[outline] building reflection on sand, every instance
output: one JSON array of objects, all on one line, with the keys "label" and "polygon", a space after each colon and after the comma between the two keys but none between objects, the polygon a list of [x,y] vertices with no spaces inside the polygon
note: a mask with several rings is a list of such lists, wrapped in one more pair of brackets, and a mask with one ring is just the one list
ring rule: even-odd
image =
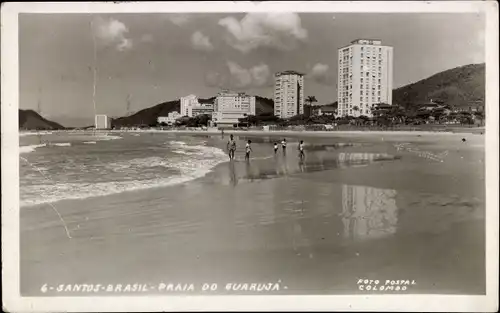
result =
[{"label": "building reflection on sand", "polygon": [[[316,158],[315,163],[299,162],[292,163],[278,162],[274,168],[263,168],[251,162],[242,164],[229,164],[230,181],[234,188],[239,183],[236,194],[241,195],[249,191],[253,194],[251,203],[243,205],[235,212],[236,223],[244,228],[246,245],[270,249],[284,246],[305,257],[315,258],[315,247],[325,245],[335,245],[341,242],[375,239],[395,234],[397,228],[398,210],[396,203],[396,190],[357,185],[351,185],[303,179],[303,173],[332,169],[331,163],[335,162],[336,166],[348,166],[349,154],[344,154],[341,159],[331,160],[323,159],[318,163]],[[387,159],[387,155],[367,154],[352,154],[356,164],[364,160],[371,163],[378,158]]]},{"label": "building reflection on sand", "polygon": [[251,161],[242,163],[229,162],[228,180],[224,178],[225,183],[235,186],[241,182],[254,182],[260,180],[271,179],[296,174],[329,170],[339,168],[356,167],[354,166],[365,165],[375,162],[382,161],[391,161],[399,159],[399,157],[390,155],[383,153],[339,153],[334,156],[318,154],[312,155],[311,159],[302,160],[298,160],[292,157],[288,159],[282,156],[276,156],[272,165],[255,164]]},{"label": "building reflection on sand", "polygon": [[364,186],[342,185],[342,221],[344,226],[343,231],[344,237],[355,239],[377,238],[396,233],[397,218],[396,191],[389,189],[382,189]]}]

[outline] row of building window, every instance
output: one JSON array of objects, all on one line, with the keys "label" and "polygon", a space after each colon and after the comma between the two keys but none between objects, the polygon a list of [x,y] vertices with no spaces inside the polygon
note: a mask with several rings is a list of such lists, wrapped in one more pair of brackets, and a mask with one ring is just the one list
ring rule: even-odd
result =
[{"label": "row of building window", "polygon": [[[373,47],[367,47],[367,51],[376,51],[377,48]],[[378,51],[381,52],[382,50],[382,48],[378,48]],[[362,51],[364,51],[364,47],[362,45],[361,50]]]},{"label": "row of building window", "polygon": [[[372,91],[372,96],[374,96],[375,95],[375,91]],[[361,90],[360,93],[360,95],[363,95],[363,90]],[[380,97],[381,92],[379,89],[378,94]],[[369,93],[367,90],[366,92],[367,96]]]},{"label": "row of building window", "polygon": [[[341,104],[345,104],[348,102],[352,101],[352,95],[349,95],[349,100],[346,96],[348,95],[344,95],[343,94],[344,98],[341,98],[339,102]],[[378,103],[379,102],[381,101],[381,97],[379,95],[376,99],[376,97],[372,95],[371,100],[373,102],[375,102],[377,98]],[[361,97],[360,98],[360,103],[362,106],[363,100],[367,103],[368,103],[370,98],[368,97],[365,98]]]},{"label": "row of building window", "polygon": [[[366,56],[369,60],[370,58],[370,56],[368,52]],[[361,58],[365,57],[364,56],[363,52],[362,54],[361,52]],[[378,58],[381,58],[382,57],[380,53],[378,56]],[[374,58],[376,58],[375,54],[373,57]]]}]

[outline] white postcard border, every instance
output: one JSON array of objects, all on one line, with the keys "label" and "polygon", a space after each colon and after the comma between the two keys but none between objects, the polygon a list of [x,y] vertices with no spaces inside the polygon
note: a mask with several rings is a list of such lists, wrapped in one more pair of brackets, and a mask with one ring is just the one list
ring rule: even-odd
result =
[{"label": "white postcard border", "polygon": [[[258,310],[285,310],[296,311],[300,310],[393,311],[494,311],[498,309],[498,119],[499,100],[498,95],[498,3],[493,1],[385,2],[310,2],[186,2],[110,3],[3,3],[1,15],[2,27],[2,74],[1,134],[2,138],[2,271],[4,310],[19,312],[46,311],[141,311],[148,310],[161,311]],[[486,167],[486,271],[487,294],[483,296],[414,295],[300,296],[133,296],[109,297],[19,297],[19,156],[18,117],[19,88],[18,49],[18,12],[43,13],[87,13],[202,12],[252,12],[283,11],[291,7],[296,12],[357,12],[386,13],[447,12],[451,13],[468,12],[484,13],[486,17]]]}]

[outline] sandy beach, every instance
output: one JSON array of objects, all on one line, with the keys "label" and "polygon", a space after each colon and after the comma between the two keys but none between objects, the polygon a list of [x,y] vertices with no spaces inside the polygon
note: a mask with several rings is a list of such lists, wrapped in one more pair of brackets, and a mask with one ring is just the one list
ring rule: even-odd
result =
[{"label": "sandy beach", "polygon": [[[140,284],[155,286],[161,283],[194,284],[195,290],[168,293],[204,294],[200,287],[205,283],[218,283],[216,294],[255,294],[259,292],[234,290],[239,283],[279,283],[281,288],[274,294],[348,294],[359,292],[358,279],[397,280],[415,281],[404,293],[485,294],[485,240],[484,135],[416,132],[330,132],[298,133],[228,132],[224,135],[199,132],[190,134],[205,137],[210,146],[224,148],[230,133],[236,134],[239,148],[234,162],[221,163],[205,176],[182,184],[77,200],[65,200],[53,203],[62,217],[71,237],[67,236],[63,223],[49,203],[20,209],[21,242],[21,291],[23,296],[62,295],[54,291],[41,293],[44,284],[54,287],[71,284]],[[273,153],[272,144],[286,135],[289,141],[287,155]],[[306,160],[299,163],[296,148],[298,138],[306,141]],[[243,162],[243,141],[252,140],[252,160]],[[165,294],[150,286],[149,294]],[[68,292],[64,295],[86,295],[78,292]],[[162,136],[154,133],[140,136]]]}]

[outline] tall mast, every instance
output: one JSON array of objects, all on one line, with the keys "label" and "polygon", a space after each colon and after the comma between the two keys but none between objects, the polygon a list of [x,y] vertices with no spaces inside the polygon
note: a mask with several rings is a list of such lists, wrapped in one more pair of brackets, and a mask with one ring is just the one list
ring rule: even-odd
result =
[{"label": "tall mast", "polygon": [[[93,99],[94,117],[94,123],[95,125],[96,107],[96,100],[95,102],[96,94],[96,88],[97,74],[96,61],[97,57],[96,42],[94,26],[94,20],[92,16],[91,25],[91,30],[93,42],[93,94],[92,101]],[[94,124],[94,134],[95,132],[96,124],[95,126]]]}]

